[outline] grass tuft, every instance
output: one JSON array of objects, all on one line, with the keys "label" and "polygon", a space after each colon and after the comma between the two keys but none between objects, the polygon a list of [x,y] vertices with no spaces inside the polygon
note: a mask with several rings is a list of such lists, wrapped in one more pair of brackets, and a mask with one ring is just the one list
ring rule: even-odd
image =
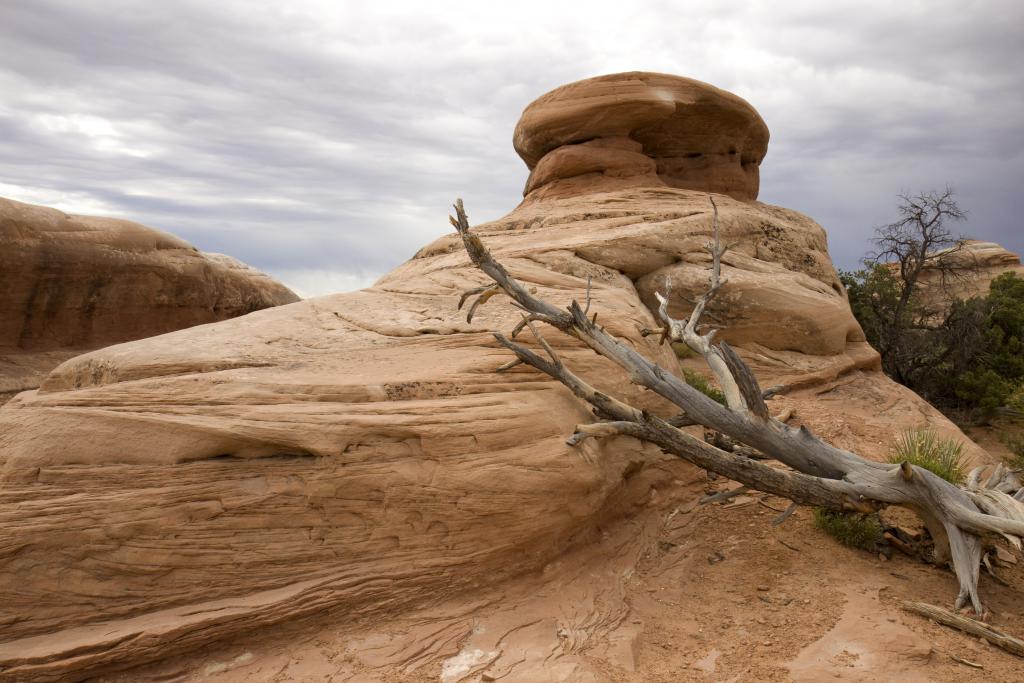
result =
[{"label": "grass tuft", "polygon": [[815,508],[814,513],[814,521],[815,525],[845,545],[851,547],[874,552],[882,539],[882,526],[876,514],[865,515],[856,513],[848,513],[821,508]]},{"label": "grass tuft", "polygon": [[684,367],[681,368],[686,382],[691,386],[715,401],[726,406],[726,401],[724,393],[720,390],[712,385],[708,379],[699,373]]},{"label": "grass tuft", "polygon": [[958,440],[940,437],[935,431],[929,428],[919,428],[914,430],[907,430],[898,437],[890,451],[889,462],[897,464],[905,461],[928,470],[948,481],[956,485],[962,484],[966,477],[966,463],[963,456],[964,444]]}]

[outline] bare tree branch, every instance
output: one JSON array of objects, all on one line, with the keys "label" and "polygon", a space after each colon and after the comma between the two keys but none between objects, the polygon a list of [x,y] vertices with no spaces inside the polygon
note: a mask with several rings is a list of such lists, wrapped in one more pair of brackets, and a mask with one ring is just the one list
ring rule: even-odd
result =
[{"label": "bare tree branch", "polygon": [[719,344],[718,349],[737,385],[747,409],[756,416],[763,420],[769,420],[769,412],[756,378],[748,367],[728,344],[723,341]]},{"label": "bare tree branch", "polygon": [[[918,349],[914,343],[914,330],[935,326],[955,298],[955,293],[949,289],[952,284],[975,276],[979,266],[964,261],[966,238],[953,232],[949,224],[965,220],[966,214],[956,203],[953,190],[948,187],[942,192],[933,191],[912,195],[901,194],[898,208],[899,218],[893,223],[876,228],[875,251],[863,261],[869,269],[881,267],[897,274],[894,280],[897,290],[894,297],[870,301],[870,306],[880,325],[873,332],[886,372],[902,383],[908,384],[918,368],[913,367],[922,352],[927,355],[931,348]],[[939,296],[923,291],[927,282],[929,291],[936,286],[943,293]],[[926,272],[935,273],[935,277],[925,277]]]},{"label": "bare tree branch", "polygon": [[[597,326],[575,300],[563,312],[532,293],[507,272],[472,233],[460,199],[455,206],[457,218],[453,218],[470,259],[525,312],[537,342],[547,351],[550,361],[499,333],[494,338],[523,362],[559,381],[579,398],[593,406],[595,414],[606,422],[578,426],[568,442],[574,446],[589,438],[628,436],[655,444],[663,450],[748,487],[789,499],[796,504],[870,513],[888,505],[902,505],[917,512],[935,540],[937,557],[950,561],[960,584],[956,609],[969,600],[979,615],[983,609],[977,590],[982,554],[982,536],[1001,533],[1017,544],[1024,533],[1024,505],[1005,492],[989,489],[967,490],[953,485],[927,470],[910,464],[896,465],[874,462],[830,445],[812,435],[805,427],[795,429],[769,417],[757,379],[738,355],[725,344],[714,344],[712,332],[701,336],[697,331],[700,316],[721,286],[721,257],[725,250],[718,237],[717,208],[712,199],[714,236],[709,287],[685,322],[669,316],[667,297],[659,296],[659,314],[672,341],[684,341],[707,361],[727,396],[727,406],[720,405]],[[653,390],[683,412],[667,421],[598,390],[565,366],[532,323],[541,321],[573,337],[621,367],[633,383]],[[739,445],[732,454],[696,439],[676,426],[699,424],[723,434]],[[791,468],[775,468],[745,455],[761,452]]]},{"label": "bare tree branch", "polygon": [[1018,656],[1024,657],[1024,641],[1011,636],[997,629],[986,623],[955,614],[936,606],[921,602],[904,601],[901,606],[908,611],[933,620],[943,625],[956,629],[983,639],[988,642]]}]

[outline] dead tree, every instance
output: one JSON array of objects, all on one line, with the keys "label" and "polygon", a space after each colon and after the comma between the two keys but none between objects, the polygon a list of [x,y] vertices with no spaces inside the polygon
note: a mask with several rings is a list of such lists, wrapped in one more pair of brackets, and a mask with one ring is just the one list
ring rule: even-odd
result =
[{"label": "dead tree", "polygon": [[[495,283],[472,291],[484,301],[503,291],[525,316],[508,337],[496,332],[493,337],[517,357],[498,370],[525,363],[557,380],[590,405],[599,421],[577,425],[567,443],[575,446],[586,439],[624,435],[655,444],[664,451],[751,488],[789,499],[794,503],[847,511],[873,512],[893,504],[916,511],[934,539],[937,561],[950,562],[959,581],[956,610],[969,601],[978,615],[984,612],[977,590],[985,536],[1001,535],[1020,550],[1024,529],[1024,491],[1010,473],[999,472],[982,485],[976,472],[967,487],[957,487],[927,470],[906,462],[896,465],[871,461],[822,441],[804,427],[792,428],[771,417],[754,374],[727,342],[715,342],[715,332],[699,333],[701,316],[722,285],[721,258],[726,249],[719,240],[717,207],[712,197],[714,242],[708,246],[713,260],[709,288],[697,301],[688,320],[671,319],[666,298],[659,295],[658,315],[664,326],[663,339],[684,343],[705,359],[726,396],[726,405],[719,404],[608,333],[588,316],[590,291],[584,307],[574,300],[565,311],[538,297],[509,274],[471,230],[461,199],[455,203],[456,217],[451,219],[472,262]],[[599,391],[565,365],[534,324],[544,323],[576,339],[621,367],[633,383],[654,391],[683,412],[666,420]],[[682,431],[681,426],[703,425],[746,447],[735,453],[725,452]],[[528,326],[547,358],[514,339]],[[787,466],[785,470],[746,455],[751,448]],[[1017,491],[1015,499],[1006,490]]]},{"label": "dead tree", "polygon": [[[865,300],[878,322],[873,341],[880,351],[885,372],[902,384],[913,387],[916,374],[933,354],[934,337],[927,333],[937,329],[965,284],[978,276],[980,265],[966,250],[967,238],[953,233],[950,223],[964,221],[967,213],[956,204],[953,190],[947,186],[944,191],[921,192],[915,195],[901,194],[898,208],[899,218],[896,222],[876,228],[873,242],[877,249],[863,261],[869,269],[882,267],[892,274],[898,295],[892,301],[888,296],[869,296]],[[924,284],[926,271],[931,275],[928,287]]]}]

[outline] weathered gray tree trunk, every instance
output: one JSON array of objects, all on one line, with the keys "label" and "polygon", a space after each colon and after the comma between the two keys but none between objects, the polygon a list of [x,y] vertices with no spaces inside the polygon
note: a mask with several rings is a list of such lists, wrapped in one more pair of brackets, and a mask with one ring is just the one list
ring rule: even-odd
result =
[{"label": "weathered gray tree trunk", "polygon": [[[626,435],[656,444],[667,452],[752,488],[790,499],[794,503],[867,513],[891,505],[903,506],[917,512],[935,540],[937,561],[950,561],[961,586],[954,605],[957,610],[969,600],[977,614],[983,613],[978,587],[984,535],[1001,534],[1019,550],[1024,530],[1024,504],[1005,492],[1007,479],[1000,474],[981,485],[976,474],[965,488],[955,486],[927,470],[907,463],[899,465],[878,463],[822,442],[803,427],[795,430],[770,416],[754,374],[726,343],[714,343],[714,332],[698,333],[702,313],[721,286],[720,265],[725,248],[719,243],[717,209],[711,198],[714,215],[714,242],[710,247],[713,264],[709,287],[687,320],[673,320],[668,314],[667,299],[659,296],[663,338],[685,343],[705,359],[722,387],[728,405],[720,405],[604,331],[588,316],[590,292],[583,308],[575,301],[564,311],[532,294],[495,260],[477,236],[472,233],[461,200],[455,202],[456,218],[451,218],[473,263],[495,282],[463,295],[460,307],[470,295],[480,295],[470,308],[470,317],[483,302],[502,290],[524,311],[524,319],[508,337],[496,333],[494,337],[517,357],[499,371],[524,362],[561,382],[579,398],[591,404],[601,421],[578,425],[567,443],[574,445],[587,438]],[[534,325],[540,321],[583,342],[594,351],[618,364],[633,382],[659,394],[684,412],[668,421],[602,393],[566,367]],[[701,424],[789,466],[790,470],[779,469],[740,454],[723,451],[684,432],[679,426]],[[548,358],[513,339],[528,326]]]}]

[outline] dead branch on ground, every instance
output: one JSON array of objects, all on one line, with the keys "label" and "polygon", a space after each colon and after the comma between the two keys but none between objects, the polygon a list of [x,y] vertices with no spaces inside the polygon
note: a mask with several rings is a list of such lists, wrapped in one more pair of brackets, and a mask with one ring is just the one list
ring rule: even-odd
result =
[{"label": "dead branch on ground", "polygon": [[[1001,535],[1019,548],[1024,531],[1024,505],[1004,491],[977,485],[973,488],[955,486],[927,470],[908,463],[888,464],[871,461],[822,441],[804,427],[793,428],[771,417],[755,375],[726,342],[715,342],[715,329],[701,333],[701,317],[725,283],[721,276],[721,259],[726,250],[719,237],[718,208],[711,198],[713,241],[708,246],[712,259],[708,290],[696,300],[690,317],[680,320],[670,317],[668,297],[659,294],[659,316],[667,340],[684,343],[705,359],[726,396],[726,405],[720,405],[598,326],[575,300],[564,311],[541,298],[509,274],[471,230],[461,199],[455,203],[456,216],[452,219],[471,261],[525,313],[516,333],[528,326],[546,357],[498,332],[493,337],[519,360],[559,381],[580,399],[590,404],[600,421],[577,425],[568,443],[574,446],[589,438],[628,436],[655,444],[664,451],[751,488],[785,498],[796,504],[870,513],[892,504],[916,511],[935,540],[936,561],[950,562],[960,584],[954,607],[958,610],[969,601],[979,616],[984,609],[977,591],[985,537]],[[600,391],[566,366],[534,325],[540,321],[576,339],[619,366],[633,383],[654,391],[683,412],[668,421]],[[698,439],[679,428],[691,424],[704,426],[745,447],[730,453]],[[757,451],[789,467],[782,470],[746,455]],[[475,291],[490,299],[495,290],[485,286]]]},{"label": "dead branch on ground", "polygon": [[933,620],[940,624],[950,627],[980,638],[1018,656],[1024,657],[1024,642],[999,630],[984,622],[966,617],[927,603],[904,601],[901,606],[908,611]]}]

